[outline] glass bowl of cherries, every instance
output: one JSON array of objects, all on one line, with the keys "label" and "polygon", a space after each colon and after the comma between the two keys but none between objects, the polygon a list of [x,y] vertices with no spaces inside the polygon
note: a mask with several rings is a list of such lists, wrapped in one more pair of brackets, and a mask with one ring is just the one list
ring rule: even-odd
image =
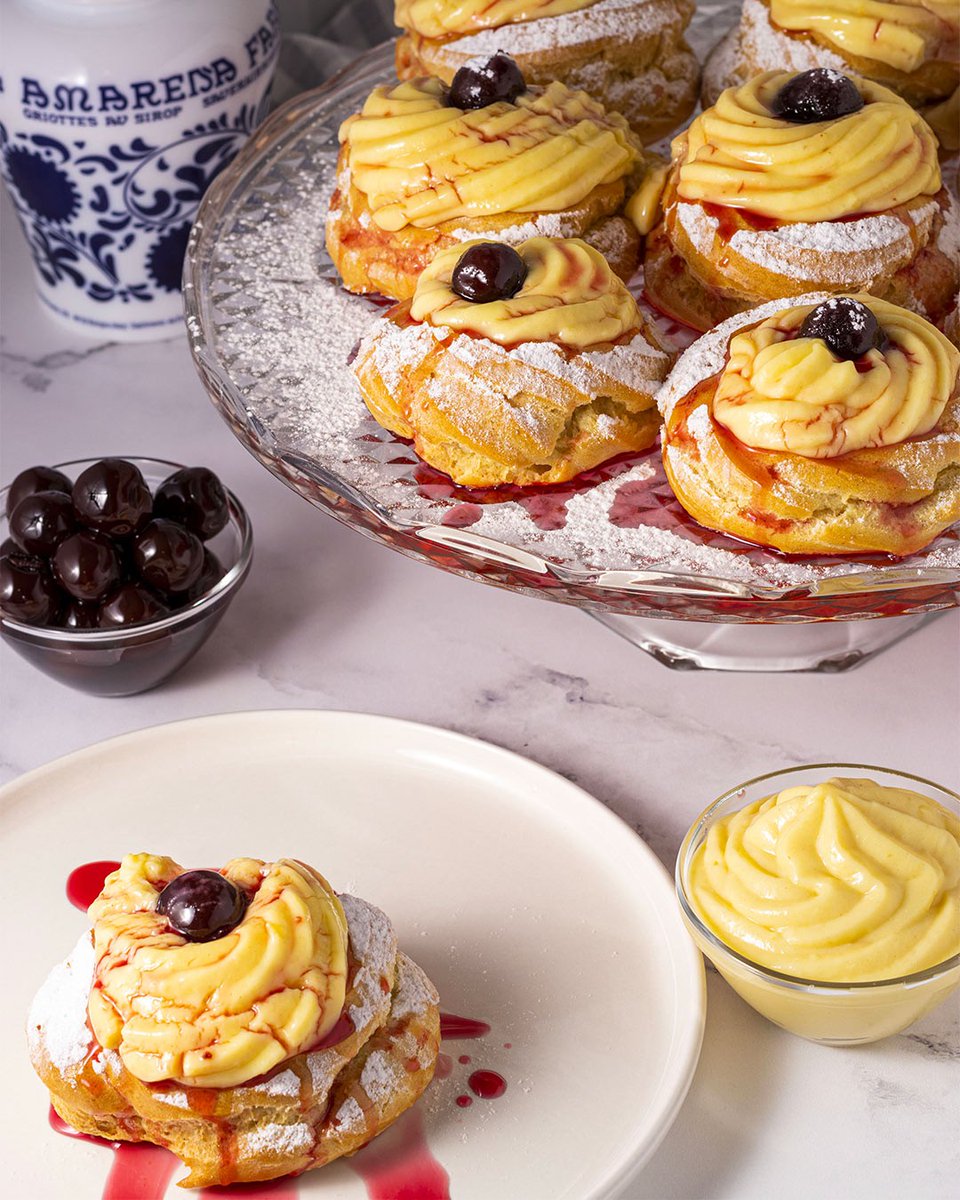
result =
[{"label": "glass bowl of cherries", "polygon": [[147,458],[106,458],[25,469],[0,494],[4,520],[0,550],[0,635],[24,658],[61,683],[98,696],[122,696],[146,691],[169,677],[193,655],[213,631],[249,572],[252,559],[252,531],[245,509],[210,470]]}]

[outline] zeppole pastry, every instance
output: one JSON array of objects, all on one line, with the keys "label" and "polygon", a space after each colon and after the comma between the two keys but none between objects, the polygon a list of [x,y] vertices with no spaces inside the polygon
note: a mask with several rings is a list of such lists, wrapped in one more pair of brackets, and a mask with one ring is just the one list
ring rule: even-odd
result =
[{"label": "zeppole pastry", "polygon": [[798,298],[792,305],[777,301],[733,317],[697,341],[682,355],[657,399],[664,417],[663,460],[668,479],[682,506],[703,526],[789,553],[828,554],[881,552],[901,556],[920,550],[960,517],[960,354],[939,331],[917,314],[869,296],[829,297],[822,293]]},{"label": "zeppole pastry", "polygon": [[[821,67],[858,74],[890,88],[915,107],[939,106],[956,95],[960,80],[960,7],[955,0],[744,0],[740,23],[709,58],[704,74],[704,104],[713,104],[723,89],[744,83],[757,73],[776,69],[798,71]],[[941,121],[930,115],[937,132],[947,135],[956,149],[958,130],[945,111]]]},{"label": "zeppole pastry", "polygon": [[939,322],[954,304],[958,284],[957,205],[942,185],[935,137],[923,118],[889,90],[872,82],[818,69],[798,74],[773,70],[722,94],[714,107],[704,111],[672,144],[673,160],[663,197],[663,218],[647,240],[645,260],[646,289],[654,305],[700,331],[757,303],[820,289],[833,292],[866,291]]},{"label": "zeppole pastry", "polygon": [[533,238],[513,249],[500,243],[476,242],[444,249],[421,275],[414,297],[392,308],[362,342],[353,368],[365,400],[376,420],[393,432],[411,439],[420,457],[465,486],[562,482],[620,453],[645,449],[654,443],[660,423],[653,398],[670,365],[645,326],[633,298],[599,252],[581,241]]},{"label": "zeppole pastry", "polygon": [[379,293],[398,300],[412,297],[418,276],[439,250],[484,236],[515,244],[537,235],[584,237],[599,247],[621,277],[632,275],[639,260],[639,236],[634,222],[620,215],[643,166],[642,148],[624,118],[559,82],[529,89],[515,64],[503,54],[463,69],[450,89],[437,78],[421,78],[374,89],[359,114],[343,122],[337,180],[327,224],[327,248],[348,290]]},{"label": "zeppole pastry", "polygon": [[300,861],[235,859],[219,871],[186,871],[170,858],[128,854],[88,911],[93,923],[66,961],[54,969],[35,999],[28,1022],[31,1059],[61,1118],[79,1132],[113,1140],[154,1143],[171,1149],[191,1170],[183,1185],[193,1187],[262,1180],[307,1170],[359,1149],[411,1105],[432,1079],[440,1041],[436,990],[416,965],[397,950],[396,936],[385,915],[360,899],[337,895],[321,876]]},{"label": "zeppole pastry", "polygon": [[487,58],[502,49],[515,60],[529,83],[546,85],[558,79],[572,89],[583,89],[611,110],[623,114],[643,141],[651,142],[669,133],[688,117],[696,103],[700,74],[698,61],[683,37],[695,9],[691,0],[494,0],[463,0],[454,4],[439,0],[395,0],[395,20],[404,31],[396,47],[397,72],[400,79],[430,74],[450,83],[459,69],[474,58]]}]

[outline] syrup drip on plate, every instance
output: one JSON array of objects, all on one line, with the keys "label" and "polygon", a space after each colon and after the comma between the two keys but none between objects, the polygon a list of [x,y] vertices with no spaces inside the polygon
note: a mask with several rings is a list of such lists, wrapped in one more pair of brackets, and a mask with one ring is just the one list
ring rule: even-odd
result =
[{"label": "syrup drip on plate", "polygon": [[71,872],[66,883],[66,895],[71,904],[85,912],[101,892],[107,876],[120,866],[120,862],[109,860],[101,860],[83,864]]},{"label": "syrup drip on plate", "polygon": [[490,1032],[491,1026],[487,1023],[482,1021],[453,1014],[440,1013],[440,1024],[441,1040],[475,1039],[483,1037]]},{"label": "syrup drip on plate", "polygon": [[507,1083],[503,1076],[494,1071],[482,1069],[472,1072],[468,1080],[469,1087],[474,1094],[482,1099],[496,1099],[503,1095],[507,1089]]},{"label": "syrup drip on plate", "polygon": [[449,1177],[442,1165],[433,1157],[425,1138],[422,1115],[417,1108],[409,1110],[386,1131],[345,1162],[365,1182],[369,1200],[450,1200]]},{"label": "syrup drip on plate", "polygon": [[51,1106],[49,1110],[49,1121],[51,1128],[60,1134],[107,1148],[113,1152],[113,1162],[102,1193],[103,1200],[163,1200],[169,1183],[180,1164],[177,1158],[167,1150],[149,1143],[111,1142],[77,1132],[65,1123]]}]

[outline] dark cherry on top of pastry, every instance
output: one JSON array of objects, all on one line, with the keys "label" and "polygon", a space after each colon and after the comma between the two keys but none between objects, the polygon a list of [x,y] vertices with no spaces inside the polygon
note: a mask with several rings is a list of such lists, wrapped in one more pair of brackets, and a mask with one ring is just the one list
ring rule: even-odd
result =
[{"label": "dark cherry on top of pastry", "polygon": [[473,303],[485,303],[513,297],[523,285],[527,272],[527,267],[520,255],[511,247],[502,243],[484,242],[471,247],[462,255],[453,271],[451,283],[452,290],[463,299]]},{"label": "dark cherry on top of pastry", "polygon": [[499,101],[511,103],[528,88],[517,63],[505,51],[500,50],[484,62],[475,60],[460,67],[453,77],[448,95],[449,106],[467,110],[482,108]]},{"label": "dark cherry on top of pastry", "polygon": [[771,110],[775,116],[792,123],[806,124],[835,119],[859,111],[863,106],[863,100],[854,83],[846,76],[830,68],[815,68],[796,75],[777,92],[771,104]]},{"label": "dark cherry on top of pastry", "polygon": [[832,297],[811,310],[800,327],[799,337],[820,338],[838,358],[853,361],[861,358],[874,348],[882,349],[885,340],[882,329],[872,311],[860,302],[849,297]]},{"label": "dark cherry on top of pastry", "polygon": [[172,929],[191,942],[206,942],[223,936],[239,924],[247,907],[247,899],[243,892],[234,884],[216,871],[199,869],[187,871],[176,877],[161,891],[155,910],[167,918]]}]

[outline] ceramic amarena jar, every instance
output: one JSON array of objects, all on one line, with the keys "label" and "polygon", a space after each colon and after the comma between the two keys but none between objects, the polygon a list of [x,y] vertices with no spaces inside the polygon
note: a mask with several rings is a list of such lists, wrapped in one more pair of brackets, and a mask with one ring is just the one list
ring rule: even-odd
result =
[{"label": "ceramic amarena jar", "polygon": [[52,314],[79,330],[104,339],[142,340],[172,335],[182,327],[180,284],[183,257],[191,223],[205,189],[242,146],[263,115],[281,37],[274,0],[2,0],[0,38],[0,168],[32,251],[40,297]]}]

